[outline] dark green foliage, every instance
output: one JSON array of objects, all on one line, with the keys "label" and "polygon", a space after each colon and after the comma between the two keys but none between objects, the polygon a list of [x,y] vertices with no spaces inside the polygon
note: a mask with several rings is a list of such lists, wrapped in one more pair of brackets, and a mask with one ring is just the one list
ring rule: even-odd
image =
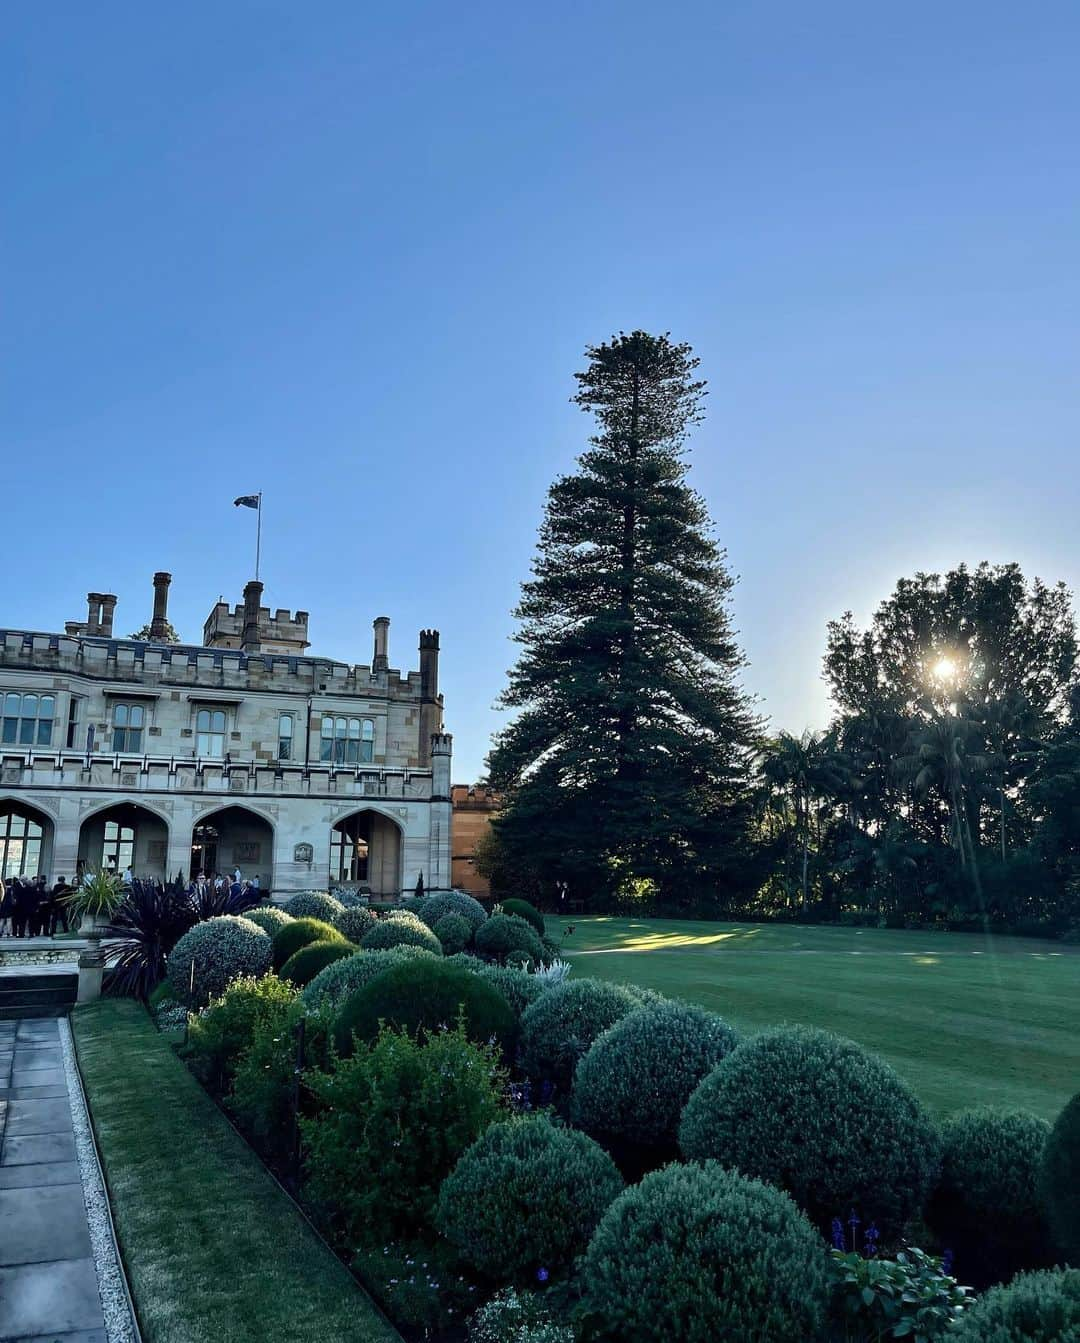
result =
[{"label": "dark green foliage", "polygon": [[832,1311],[845,1340],[878,1340],[909,1338],[918,1343],[930,1343],[948,1337],[951,1327],[971,1304],[969,1288],[960,1286],[954,1276],[944,1271],[943,1260],[910,1246],[891,1259],[833,1248],[828,1262],[833,1284]]},{"label": "dark green foliage", "polygon": [[333,942],[328,941],[311,943],[301,948],[286,961],[280,973],[282,978],[288,981],[299,989],[305,987],[320,972],[335,961],[357,954],[353,945],[343,941]]},{"label": "dark green foliage", "polygon": [[408,911],[399,911],[382,918],[362,937],[360,945],[364,950],[385,950],[396,946],[411,945],[420,947],[437,955],[442,955],[442,948],[438,938],[418,917]]},{"label": "dark green foliage", "polygon": [[501,963],[518,958],[526,958],[531,964],[538,965],[545,960],[544,949],[536,932],[526,920],[510,914],[497,914],[490,917],[476,932],[475,945],[478,953]]},{"label": "dark green foliage", "polygon": [[600,1035],[640,1005],[633,992],[628,987],[588,978],[567,980],[546,991],[521,1017],[520,1056],[523,1068],[534,1080],[550,1082],[561,1094],[569,1092],[577,1064]]},{"label": "dark green foliage", "polygon": [[437,921],[432,929],[442,945],[444,954],[449,956],[462,952],[472,938],[472,927],[461,915],[447,914]]},{"label": "dark green foliage", "polygon": [[167,958],[177,942],[194,924],[196,915],[185,890],[177,885],[161,886],[136,879],[126,891],[123,901],[110,917],[108,936],[105,948],[109,973],[107,982],[110,995],[136,997],[146,1002],[165,977]]},{"label": "dark green foliage", "polygon": [[1072,1263],[1080,1265],[1080,1093],[1064,1107],[1055,1123],[1046,1143],[1040,1177],[1040,1189],[1054,1243]]},{"label": "dark green foliage", "polygon": [[334,925],[350,942],[358,945],[365,934],[372,929],[377,921],[376,914],[364,905],[352,905],[347,907],[334,919]]},{"label": "dark green foliage", "polygon": [[453,890],[408,901],[408,909],[424,921],[432,929],[438,921],[447,914],[454,914],[466,919],[473,932],[485,922],[488,916],[482,904],[473,897],[462,891]]},{"label": "dark green foliage", "polygon": [[573,1084],[572,1111],[576,1123],[605,1142],[638,1146],[653,1166],[674,1151],[680,1115],[699,1082],[737,1045],[737,1033],[718,1016],[698,1007],[672,1001],[637,1008],[599,1037],[577,1065]]},{"label": "dark green foliage", "polygon": [[476,1286],[465,1277],[451,1247],[435,1237],[418,1240],[396,1240],[359,1249],[352,1261],[353,1270],[390,1319],[410,1337],[429,1338],[454,1329],[473,1309],[477,1300]]},{"label": "dark green foliage", "polygon": [[326,892],[320,891],[304,891],[293,896],[286,902],[286,911],[294,918],[312,918],[333,924],[344,908],[341,902]]},{"label": "dark green foliage", "polygon": [[315,1117],[302,1122],[309,1195],[323,1205],[349,1245],[384,1244],[383,1237],[413,1233],[429,1224],[440,1185],[462,1154],[501,1113],[504,1080],[495,1050],[469,1041],[460,1027],[419,1038],[384,1027],[371,1047],[363,1046],[331,1072],[315,1073],[305,1079],[319,1104]]},{"label": "dark green foliage", "polygon": [[345,1057],[352,1053],[354,1034],[366,1042],[375,1038],[383,1021],[411,1032],[438,1033],[461,1019],[469,1039],[483,1043],[493,1040],[504,1047],[512,1040],[517,1022],[504,996],[482,978],[458,966],[425,958],[396,965],[349,996],[341,1010],[334,1029],[338,1051]]},{"label": "dark green foliage", "polygon": [[242,1054],[251,1046],[257,1026],[264,1022],[276,1026],[285,1021],[296,998],[296,989],[272,974],[257,978],[246,977],[234,980],[220,997],[213,1000],[206,1009],[191,1018],[186,1051],[191,1068],[203,1082],[220,1095],[228,1091]]},{"label": "dark green foliage", "polygon": [[302,991],[304,1003],[311,1007],[325,1006],[335,1015],[350,995],[393,966],[416,958],[435,959],[430,952],[415,946],[400,946],[381,951],[360,951],[354,948],[351,955],[330,965],[316,975]]},{"label": "dark green foliage", "polygon": [[956,1343],[1074,1343],[1080,1336],[1080,1268],[1019,1274],[1010,1284],[993,1288],[978,1299],[949,1336]]},{"label": "dark green foliage", "polygon": [[250,1045],[240,1056],[236,1064],[232,1090],[227,1103],[244,1132],[260,1150],[272,1156],[280,1157],[290,1152],[293,1140],[292,1103],[298,1059],[297,1029],[302,1016],[310,1036],[314,1056],[318,1057],[318,1022],[307,1015],[301,1002],[296,999],[285,1016],[268,1014],[256,1022]]},{"label": "dark green foliage", "polygon": [[329,923],[315,918],[304,917],[295,919],[273,936],[273,959],[275,969],[280,970],[289,959],[304,946],[317,942],[333,942],[346,943],[345,937]]},{"label": "dark green foliage", "polygon": [[167,1004],[176,1004],[177,1000],[167,979],[159,983],[156,989],[150,994],[148,1002],[151,1009],[156,1009]]},{"label": "dark green foliage", "polygon": [[220,916],[197,924],[177,941],[167,960],[168,980],[175,998],[190,1009],[204,1006],[212,997],[219,996],[234,979],[243,976],[261,976],[271,968],[272,950],[268,935],[245,918],[237,916]]},{"label": "dark green foliage", "polygon": [[543,981],[536,976],[520,968],[500,965],[469,958],[473,964],[467,967],[491,984],[506,998],[516,1017],[520,1018],[527,1008],[542,997],[547,990]]},{"label": "dark green foliage", "polygon": [[555,1274],[565,1271],[586,1247],[603,1213],[622,1189],[622,1179],[607,1153],[584,1134],[554,1125],[547,1117],[540,1115],[492,1125],[462,1157],[441,1188],[436,1223],[439,1230],[459,1250],[466,1263],[496,1282],[534,1280],[538,1267]]},{"label": "dark green foliage", "polygon": [[272,938],[284,927],[293,921],[293,916],[287,913],[279,907],[271,904],[263,904],[255,907],[243,915],[261,928]]},{"label": "dark green foliage", "polygon": [[957,1277],[978,1287],[1006,1280],[1019,1270],[1043,1267],[1050,1263],[1048,1235],[1037,1185],[1050,1125],[1024,1109],[998,1110],[987,1107],[950,1115],[941,1126],[942,1150],[941,1173],[925,1217],[941,1244],[953,1250]]},{"label": "dark green foliage", "polygon": [[820,1338],[828,1300],[824,1246],[812,1227],[784,1193],[708,1162],[702,1167],[673,1165],[651,1174],[617,1198],[603,1218],[583,1260],[582,1280],[588,1337],[600,1343],[707,1343],[730,1339],[731,1343],[803,1343]]},{"label": "dark green foliage", "polygon": [[494,823],[501,867],[549,882],[562,878],[584,895],[601,899],[658,890],[676,900],[702,888],[724,897],[739,882],[750,812],[747,785],[757,723],[737,680],[743,663],[727,608],[733,581],[715,542],[703,500],[686,484],[685,439],[700,415],[704,389],[690,347],[638,330],[587,350],[588,366],[578,377],[578,406],[597,417],[596,433],[573,473],[550,487],[531,579],[524,584],[517,614],[522,652],[501,703],[519,713],[498,736],[488,763],[491,783],[506,794],[506,807]]},{"label": "dark green foliage", "polygon": [[874,1221],[887,1243],[901,1234],[908,1220],[919,1213],[938,1171],[940,1144],[933,1124],[909,1086],[885,1063],[855,1043],[816,1029],[785,1026],[748,1039],[703,1081],[687,1104],[679,1134],[682,1151],[689,1159],[711,1159],[786,1189],[822,1229],[854,1208],[865,1225]]},{"label": "dark green foliage", "polygon": [[546,930],[544,917],[536,907],[528,901],[520,898],[509,898],[501,901],[501,912],[508,915],[512,915],[525,919],[534,929],[539,937],[543,938]]}]

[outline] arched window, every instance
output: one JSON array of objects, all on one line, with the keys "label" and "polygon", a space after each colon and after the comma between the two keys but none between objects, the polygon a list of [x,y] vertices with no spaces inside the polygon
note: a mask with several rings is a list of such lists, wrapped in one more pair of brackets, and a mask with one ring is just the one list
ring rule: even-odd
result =
[{"label": "arched window", "polygon": [[279,718],[278,751],[278,759],[284,761],[292,759],[293,719],[292,715],[282,714]]},{"label": "arched window", "polygon": [[136,703],[117,702],[113,709],[113,751],[121,753],[134,753],[142,750],[142,738],[145,719],[145,709],[143,705]]},{"label": "arched window", "polygon": [[7,693],[4,697],[2,726],[0,730],[0,738],[4,744],[37,745],[51,745],[56,697],[49,695]]},{"label": "arched window", "polygon": [[40,870],[43,830],[41,824],[32,818],[12,810],[0,815],[0,873],[5,879],[16,876],[36,876]]},{"label": "arched window", "polygon": [[211,709],[202,709],[197,712],[196,723],[197,744],[196,749],[197,755],[202,758],[220,759],[224,757],[226,722],[225,710]]},{"label": "arched window", "polygon": [[321,731],[320,756],[321,761],[343,764],[369,763],[373,760],[375,729],[373,720],[367,719],[339,717],[323,715]]},{"label": "arched window", "polygon": [[367,880],[369,853],[370,817],[362,813],[347,818],[334,826],[331,832],[330,877],[333,882],[362,882]]}]

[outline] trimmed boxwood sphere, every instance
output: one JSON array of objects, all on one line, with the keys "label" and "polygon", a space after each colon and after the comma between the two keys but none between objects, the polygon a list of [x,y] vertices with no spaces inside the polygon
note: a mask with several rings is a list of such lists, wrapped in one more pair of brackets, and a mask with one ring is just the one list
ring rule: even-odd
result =
[{"label": "trimmed boxwood sphere", "polygon": [[820,1030],[801,1027],[784,1027],[765,1032],[743,1043],[708,1076],[688,1102],[680,1130],[680,1145],[688,1159],[712,1159],[787,1190],[820,1227],[855,1208],[865,1224],[874,1221],[887,1240],[899,1236],[908,1220],[920,1211],[938,1170],[940,1146],[935,1127],[910,1087],[885,1063],[855,1043]]},{"label": "trimmed boxwood sphere", "polygon": [[333,924],[337,916],[343,911],[344,907],[339,900],[325,892],[317,891],[298,892],[286,902],[286,911],[295,918],[314,918]]},{"label": "trimmed boxwood sphere", "polygon": [[1039,1117],[1025,1110],[982,1107],[949,1116],[941,1126],[942,1152],[941,1174],[926,1211],[926,1220],[942,1244],[954,1250],[957,1278],[980,1286],[1007,1279],[1020,1269],[1044,1267],[1048,1261],[1048,1236],[1038,1189],[1039,1174],[1050,1125]]},{"label": "trimmed boxwood sphere", "polygon": [[462,1016],[468,1038],[480,1044],[493,1039],[504,1047],[512,1039],[516,1022],[504,997],[480,977],[445,961],[423,958],[396,965],[350,996],[345,1002],[335,1022],[334,1031],[338,1052],[345,1056],[352,1054],[354,1034],[365,1041],[376,1037],[381,1021],[414,1032],[421,1029],[428,1032],[451,1026]]},{"label": "trimmed boxwood sphere", "polygon": [[503,966],[469,957],[471,965],[467,967],[490,983],[506,998],[516,1017],[520,1018],[527,1008],[547,993],[547,986],[543,980],[518,967]]},{"label": "trimmed boxwood sphere", "polygon": [[261,928],[272,938],[284,927],[293,921],[293,917],[279,907],[267,904],[258,906],[245,912],[243,916]]},{"label": "trimmed boxwood sphere", "polygon": [[273,940],[273,962],[275,969],[279,970],[300,948],[313,942],[328,941],[346,942],[344,936],[330,924],[314,918],[303,917],[295,920],[275,934]]},{"label": "trimmed boxwood sphere", "polygon": [[410,946],[401,946],[382,951],[361,951],[353,947],[348,948],[350,955],[332,963],[318,973],[303,990],[302,995],[306,1007],[313,1009],[325,1007],[337,1012],[351,994],[394,966],[411,959],[422,958],[433,961],[432,953],[421,948]]},{"label": "trimmed boxwood sphere", "polygon": [[498,914],[492,916],[475,932],[475,945],[478,953],[503,963],[512,958],[526,958],[534,964],[542,964],[546,958],[544,949],[536,932],[527,921],[514,915]]},{"label": "trimmed boxwood sphere", "polygon": [[1080,1093],[1069,1101],[1054,1124],[1046,1144],[1040,1175],[1040,1190],[1055,1245],[1074,1263],[1080,1263]]},{"label": "trimmed boxwood sphere", "polygon": [[501,912],[507,915],[513,915],[524,919],[532,926],[539,936],[543,938],[546,930],[545,919],[538,909],[528,901],[521,898],[509,898],[501,902]]},{"label": "trimmed boxwood sphere", "polygon": [[472,927],[461,915],[447,914],[437,921],[432,930],[438,938],[446,955],[454,955],[464,950],[472,937]]},{"label": "trimmed boxwood sphere", "polygon": [[653,1164],[673,1150],[682,1109],[699,1082],[737,1045],[737,1033],[717,1015],[695,1006],[672,1001],[637,1008],[599,1037],[578,1064],[573,1082],[572,1111],[576,1123],[605,1142],[612,1140],[652,1148]]},{"label": "trimmed boxwood sphere", "polygon": [[346,907],[332,922],[348,941],[358,945],[362,939],[376,924],[378,918],[369,908],[359,905]]},{"label": "trimmed boxwood sphere", "polygon": [[577,1064],[598,1037],[640,1005],[632,990],[619,985],[589,978],[567,980],[548,989],[521,1017],[520,1058],[524,1069],[535,1081],[549,1081],[562,1092],[568,1093]]},{"label": "trimmed boxwood sphere", "polygon": [[416,915],[403,911],[380,918],[374,926],[362,937],[360,945],[364,950],[382,950],[401,945],[412,945],[419,946],[437,955],[442,955],[442,946],[435,934]]},{"label": "trimmed boxwood sphere", "polygon": [[824,1244],[785,1193],[709,1162],[702,1166],[671,1165],[651,1174],[619,1196],[604,1215],[583,1259],[581,1276],[589,1337],[604,1343],[710,1343],[716,1340],[752,1340],[756,1343],[801,1343],[821,1337],[828,1297]]},{"label": "trimmed boxwood sphere", "polygon": [[1020,1274],[1007,1285],[993,1288],[978,1298],[948,1333],[949,1342],[962,1343],[1073,1343],[1080,1338],[1080,1269],[1071,1268]]},{"label": "trimmed boxwood sphere", "polygon": [[488,915],[482,904],[473,897],[462,891],[450,891],[416,898],[410,898],[407,905],[408,910],[416,915],[432,928],[444,915],[453,914],[465,918],[473,933],[487,920]]},{"label": "trimmed boxwood sphere", "polygon": [[554,1275],[566,1269],[586,1247],[605,1210],[624,1187],[622,1179],[608,1154],[587,1136],[571,1129],[557,1127],[544,1115],[493,1124],[462,1156],[441,1189],[436,1219],[437,1229],[454,1245],[467,1263],[494,1281],[533,1280],[539,1267]]},{"label": "trimmed boxwood sphere", "polygon": [[299,988],[303,988],[320,972],[332,963],[357,954],[350,943],[342,941],[335,942],[327,941],[311,943],[299,949],[285,964],[280,972],[281,977]]},{"label": "trimmed boxwood sphere", "polygon": [[241,976],[262,976],[270,970],[272,962],[272,946],[268,934],[246,918],[235,916],[219,916],[197,924],[179,939],[167,959],[167,974],[174,996],[185,1007],[198,1008],[206,1005],[210,998],[221,995],[231,981]]}]

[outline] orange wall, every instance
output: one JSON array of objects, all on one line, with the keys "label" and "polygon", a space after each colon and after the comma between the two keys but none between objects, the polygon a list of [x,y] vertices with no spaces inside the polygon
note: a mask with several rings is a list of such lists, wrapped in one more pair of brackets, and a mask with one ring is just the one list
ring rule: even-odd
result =
[{"label": "orange wall", "polygon": [[451,790],[452,806],[451,857],[451,878],[453,886],[464,890],[478,898],[487,898],[490,894],[489,883],[476,872],[472,859],[478,842],[488,829],[493,814],[498,810],[499,802],[498,796],[479,786],[453,785]]}]

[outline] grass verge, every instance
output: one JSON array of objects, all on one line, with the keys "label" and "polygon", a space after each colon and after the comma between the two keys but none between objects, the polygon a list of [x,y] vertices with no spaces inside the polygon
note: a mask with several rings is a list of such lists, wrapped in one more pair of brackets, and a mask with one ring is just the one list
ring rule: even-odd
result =
[{"label": "grass verge", "polygon": [[82,1075],[107,1181],[118,1236],[145,1343],[324,1343],[402,1343],[398,1335],[347,1271],[321,1241],[161,1037],[142,1008],[129,1000],[107,1000],[74,1010],[72,1023]]}]

